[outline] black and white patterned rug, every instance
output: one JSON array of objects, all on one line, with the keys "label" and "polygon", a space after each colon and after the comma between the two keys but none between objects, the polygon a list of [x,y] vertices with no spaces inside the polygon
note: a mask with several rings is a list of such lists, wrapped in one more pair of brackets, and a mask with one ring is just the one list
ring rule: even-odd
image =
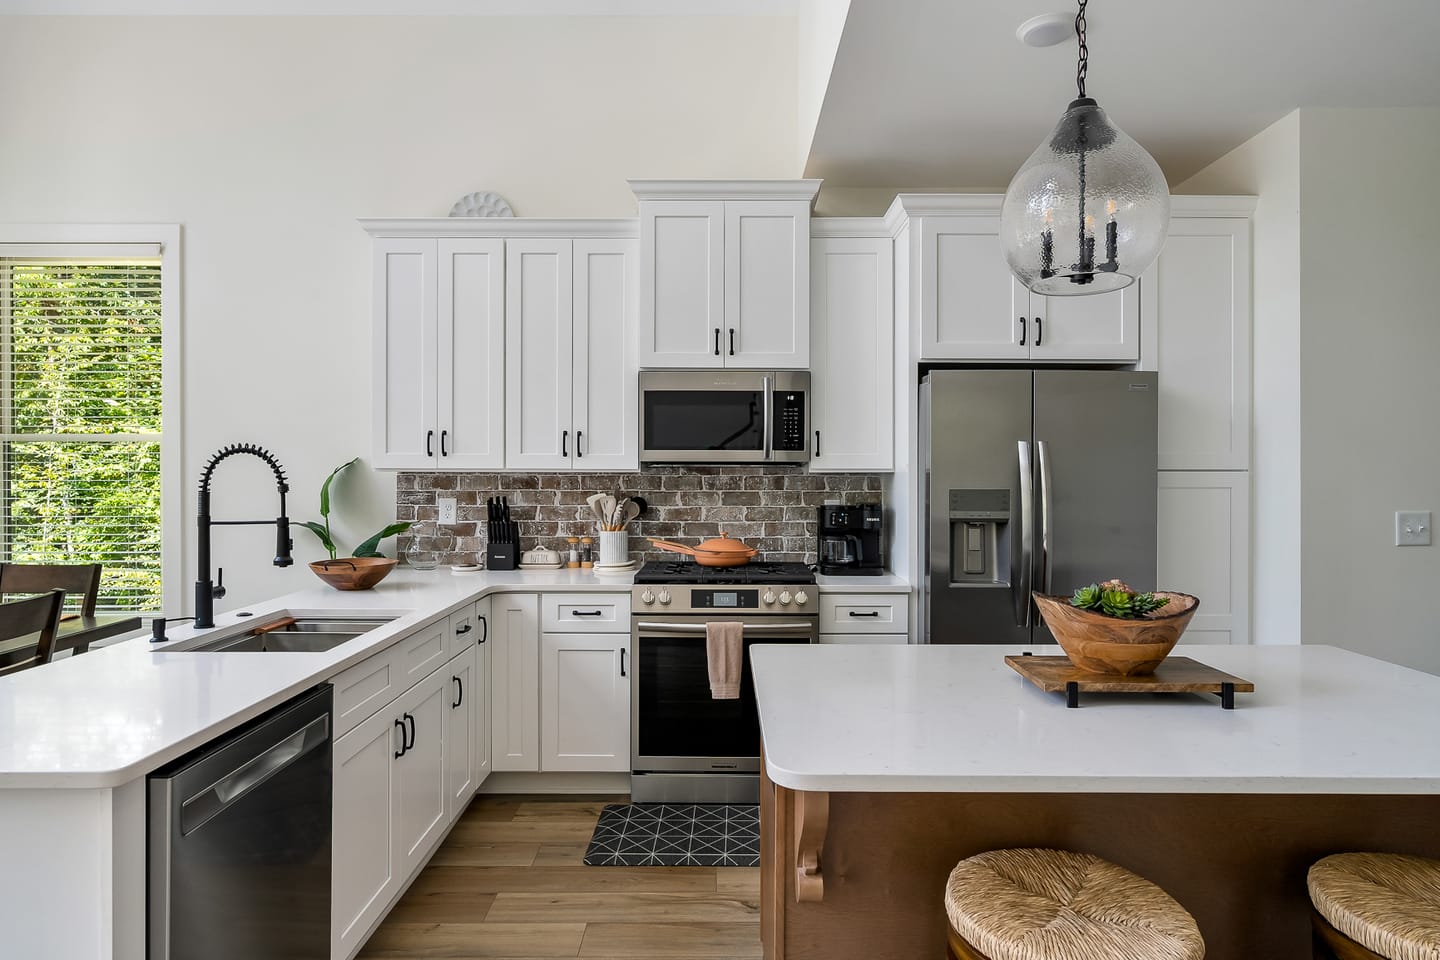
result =
[{"label": "black and white patterned rug", "polygon": [[707,804],[703,805],[650,803],[646,804],[611,804],[603,809],[582,862],[591,866],[708,866],[751,867],[759,865],[759,808],[757,804]]}]

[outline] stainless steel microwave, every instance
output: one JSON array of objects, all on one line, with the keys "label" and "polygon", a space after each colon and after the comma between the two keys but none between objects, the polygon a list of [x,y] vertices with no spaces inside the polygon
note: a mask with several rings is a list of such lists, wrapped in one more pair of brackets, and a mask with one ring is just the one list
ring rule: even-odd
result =
[{"label": "stainless steel microwave", "polygon": [[809,460],[810,411],[809,406],[809,372],[705,371],[649,371],[640,373],[641,417],[641,461],[649,463],[795,463]]}]

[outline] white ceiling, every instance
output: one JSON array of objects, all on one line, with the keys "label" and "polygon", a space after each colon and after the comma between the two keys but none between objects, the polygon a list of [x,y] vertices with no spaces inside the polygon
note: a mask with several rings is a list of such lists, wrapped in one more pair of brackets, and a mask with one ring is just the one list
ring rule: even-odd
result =
[{"label": "white ceiling", "polygon": [[[1120,127],[1151,150],[1173,186],[1299,106],[1440,106],[1440,0],[1153,0],[1091,0],[1087,14],[1090,60],[1087,89]],[[804,173],[834,186],[1004,188],[1015,170],[1046,135],[1074,95],[1075,43],[1031,49],[1014,38],[1017,26],[1032,15],[1075,7],[1060,0],[853,0]]]}]

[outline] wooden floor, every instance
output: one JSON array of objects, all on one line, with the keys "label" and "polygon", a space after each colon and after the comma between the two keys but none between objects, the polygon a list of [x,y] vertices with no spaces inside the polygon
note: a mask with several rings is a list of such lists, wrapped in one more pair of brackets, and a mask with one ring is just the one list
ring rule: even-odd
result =
[{"label": "wooden floor", "polygon": [[360,958],[517,958],[554,957],[736,960],[759,957],[759,868],[658,868],[585,867],[581,858],[605,802],[623,802],[626,797],[598,798],[490,797],[477,797],[432,860],[359,954]]}]

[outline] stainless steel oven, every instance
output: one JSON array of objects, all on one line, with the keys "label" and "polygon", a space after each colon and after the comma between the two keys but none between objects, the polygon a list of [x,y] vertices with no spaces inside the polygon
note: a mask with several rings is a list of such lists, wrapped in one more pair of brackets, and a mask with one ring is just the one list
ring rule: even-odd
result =
[{"label": "stainless steel oven", "polygon": [[809,372],[797,371],[766,372],[748,371],[649,371],[640,373],[641,415],[641,461],[652,463],[730,463],[807,462],[810,455]]},{"label": "stainless steel oven", "polygon": [[[632,604],[633,659],[631,700],[632,799],[637,802],[755,802],[758,798],[760,732],[750,660],[750,649],[757,643],[817,643],[818,623],[814,600],[801,588],[724,586],[720,587],[679,586],[654,588],[637,586]],[[711,697],[706,654],[706,622],[713,620],[737,620],[744,624],[742,674],[738,699],[718,700]],[[660,605],[661,595],[671,598]]]}]

